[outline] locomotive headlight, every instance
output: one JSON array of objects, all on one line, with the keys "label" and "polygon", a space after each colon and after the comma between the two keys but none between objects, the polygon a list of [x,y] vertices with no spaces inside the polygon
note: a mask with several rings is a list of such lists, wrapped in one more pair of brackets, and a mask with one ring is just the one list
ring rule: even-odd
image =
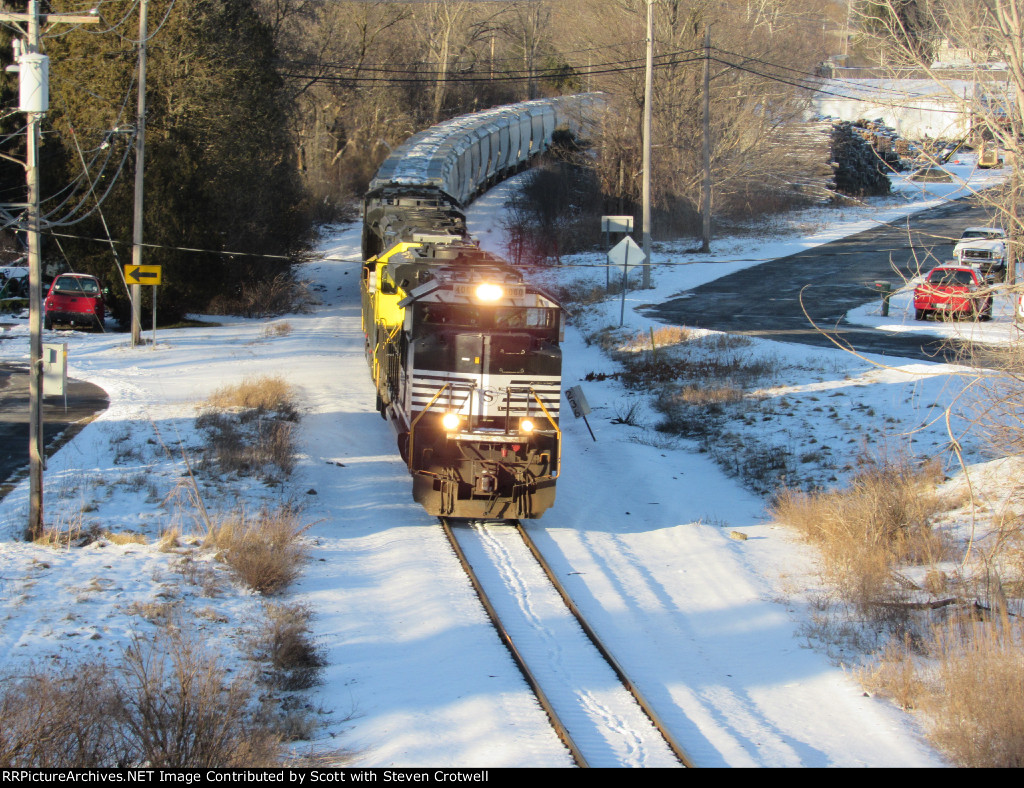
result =
[{"label": "locomotive headlight", "polygon": [[442,424],[445,429],[450,432],[456,430],[460,423],[461,420],[457,413],[447,412],[442,418]]},{"label": "locomotive headlight", "polygon": [[532,420],[527,418],[525,418],[520,421],[520,431],[523,433],[532,433],[535,428],[535,426]]},{"label": "locomotive headlight", "polygon": [[499,300],[504,294],[503,288],[499,285],[491,283],[485,283],[478,286],[476,290],[476,297],[481,301],[489,302]]}]

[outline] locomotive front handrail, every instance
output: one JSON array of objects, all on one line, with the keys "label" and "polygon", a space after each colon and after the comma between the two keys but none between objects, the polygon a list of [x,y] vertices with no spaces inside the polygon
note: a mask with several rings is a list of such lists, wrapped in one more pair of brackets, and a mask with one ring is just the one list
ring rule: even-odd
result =
[{"label": "locomotive front handrail", "polygon": [[451,384],[446,382],[434,395],[423,410],[415,417],[410,425],[409,438],[407,446],[408,457],[407,461],[409,469],[411,473],[416,473],[413,460],[414,454],[414,439],[416,426],[420,420],[432,407],[437,400]]},{"label": "locomotive front handrail", "polygon": [[561,438],[561,432],[559,426],[552,417],[540,397],[534,389],[530,387],[530,392],[534,397],[544,414],[555,431],[556,435],[556,445],[555,472],[550,478],[557,479],[560,474],[560,456],[562,443]]}]

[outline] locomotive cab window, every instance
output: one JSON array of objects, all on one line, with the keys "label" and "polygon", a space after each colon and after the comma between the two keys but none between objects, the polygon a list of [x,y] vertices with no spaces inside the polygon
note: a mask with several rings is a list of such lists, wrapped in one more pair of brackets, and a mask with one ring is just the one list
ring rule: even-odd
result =
[{"label": "locomotive cab window", "polygon": [[495,312],[495,327],[499,329],[550,329],[557,326],[557,311],[549,308],[505,307],[499,307]]},{"label": "locomotive cab window", "polygon": [[437,326],[441,325],[462,328],[481,328],[481,317],[479,307],[461,304],[428,303],[417,305],[416,324],[430,326]]}]

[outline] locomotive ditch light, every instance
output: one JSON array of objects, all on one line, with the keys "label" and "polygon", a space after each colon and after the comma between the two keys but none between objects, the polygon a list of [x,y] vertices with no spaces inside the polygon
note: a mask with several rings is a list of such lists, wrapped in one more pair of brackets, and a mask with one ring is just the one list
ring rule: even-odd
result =
[{"label": "locomotive ditch light", "polygon": [[503,297],[504,291],[500,285],[492,283],[485,283],[478,286],[475,292],[478,300],[486,302],[496,301]]},{"label": "locomotive ditch light", "polygon": [[535,428],[535,426],[532,420],[527,418],[525,418],[520,421],[520,432],[525,433],[532,433]]},{"label": "locomotive ditch light", "polygon": [[443,415],[442,420],[442,424],[445,429],[450,432],[457,429],[461,421],[460,417],[456,413],[448,412]]}]

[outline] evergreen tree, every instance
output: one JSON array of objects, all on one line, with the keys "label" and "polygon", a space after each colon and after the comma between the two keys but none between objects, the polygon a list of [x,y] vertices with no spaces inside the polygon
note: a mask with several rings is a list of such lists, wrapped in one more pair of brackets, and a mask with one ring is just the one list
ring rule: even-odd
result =
[{"label": "evergreen tree", "polygon": [[[303,201],[287,127],[287,114],[270,31],[255,12],[251,0],[150,0],[144,183],[144,263],[164,266],[158,306],[163,320],[206,309],[212,301],[227,302],[246,285],[291,270],[285,257],[296,251],[304,235]],[[105,21],[94,30],[80,29],[44,40],[44,51],[51,56],[51,111],[47,118],[54,133],[46,136],[44,172],[48,177],[44,195],[52,195],[43,209],[53,220],[77,222],[53,231],[79,237],[58,240],[75,269],[101,275],[117,296],[116,314],[123,317],[127,307],[99,211],[78,221],[109,188],[101,213],[117,246],[120,265],[130,261],[134,189],[134,135],[110,131],[135,124],[138,19],[132,2],[109,0],[101,6]],[[64,204],[64,186],[77,184],[77,195]],[[79,198],[93,183],[96,189],[79,204]]]}]

